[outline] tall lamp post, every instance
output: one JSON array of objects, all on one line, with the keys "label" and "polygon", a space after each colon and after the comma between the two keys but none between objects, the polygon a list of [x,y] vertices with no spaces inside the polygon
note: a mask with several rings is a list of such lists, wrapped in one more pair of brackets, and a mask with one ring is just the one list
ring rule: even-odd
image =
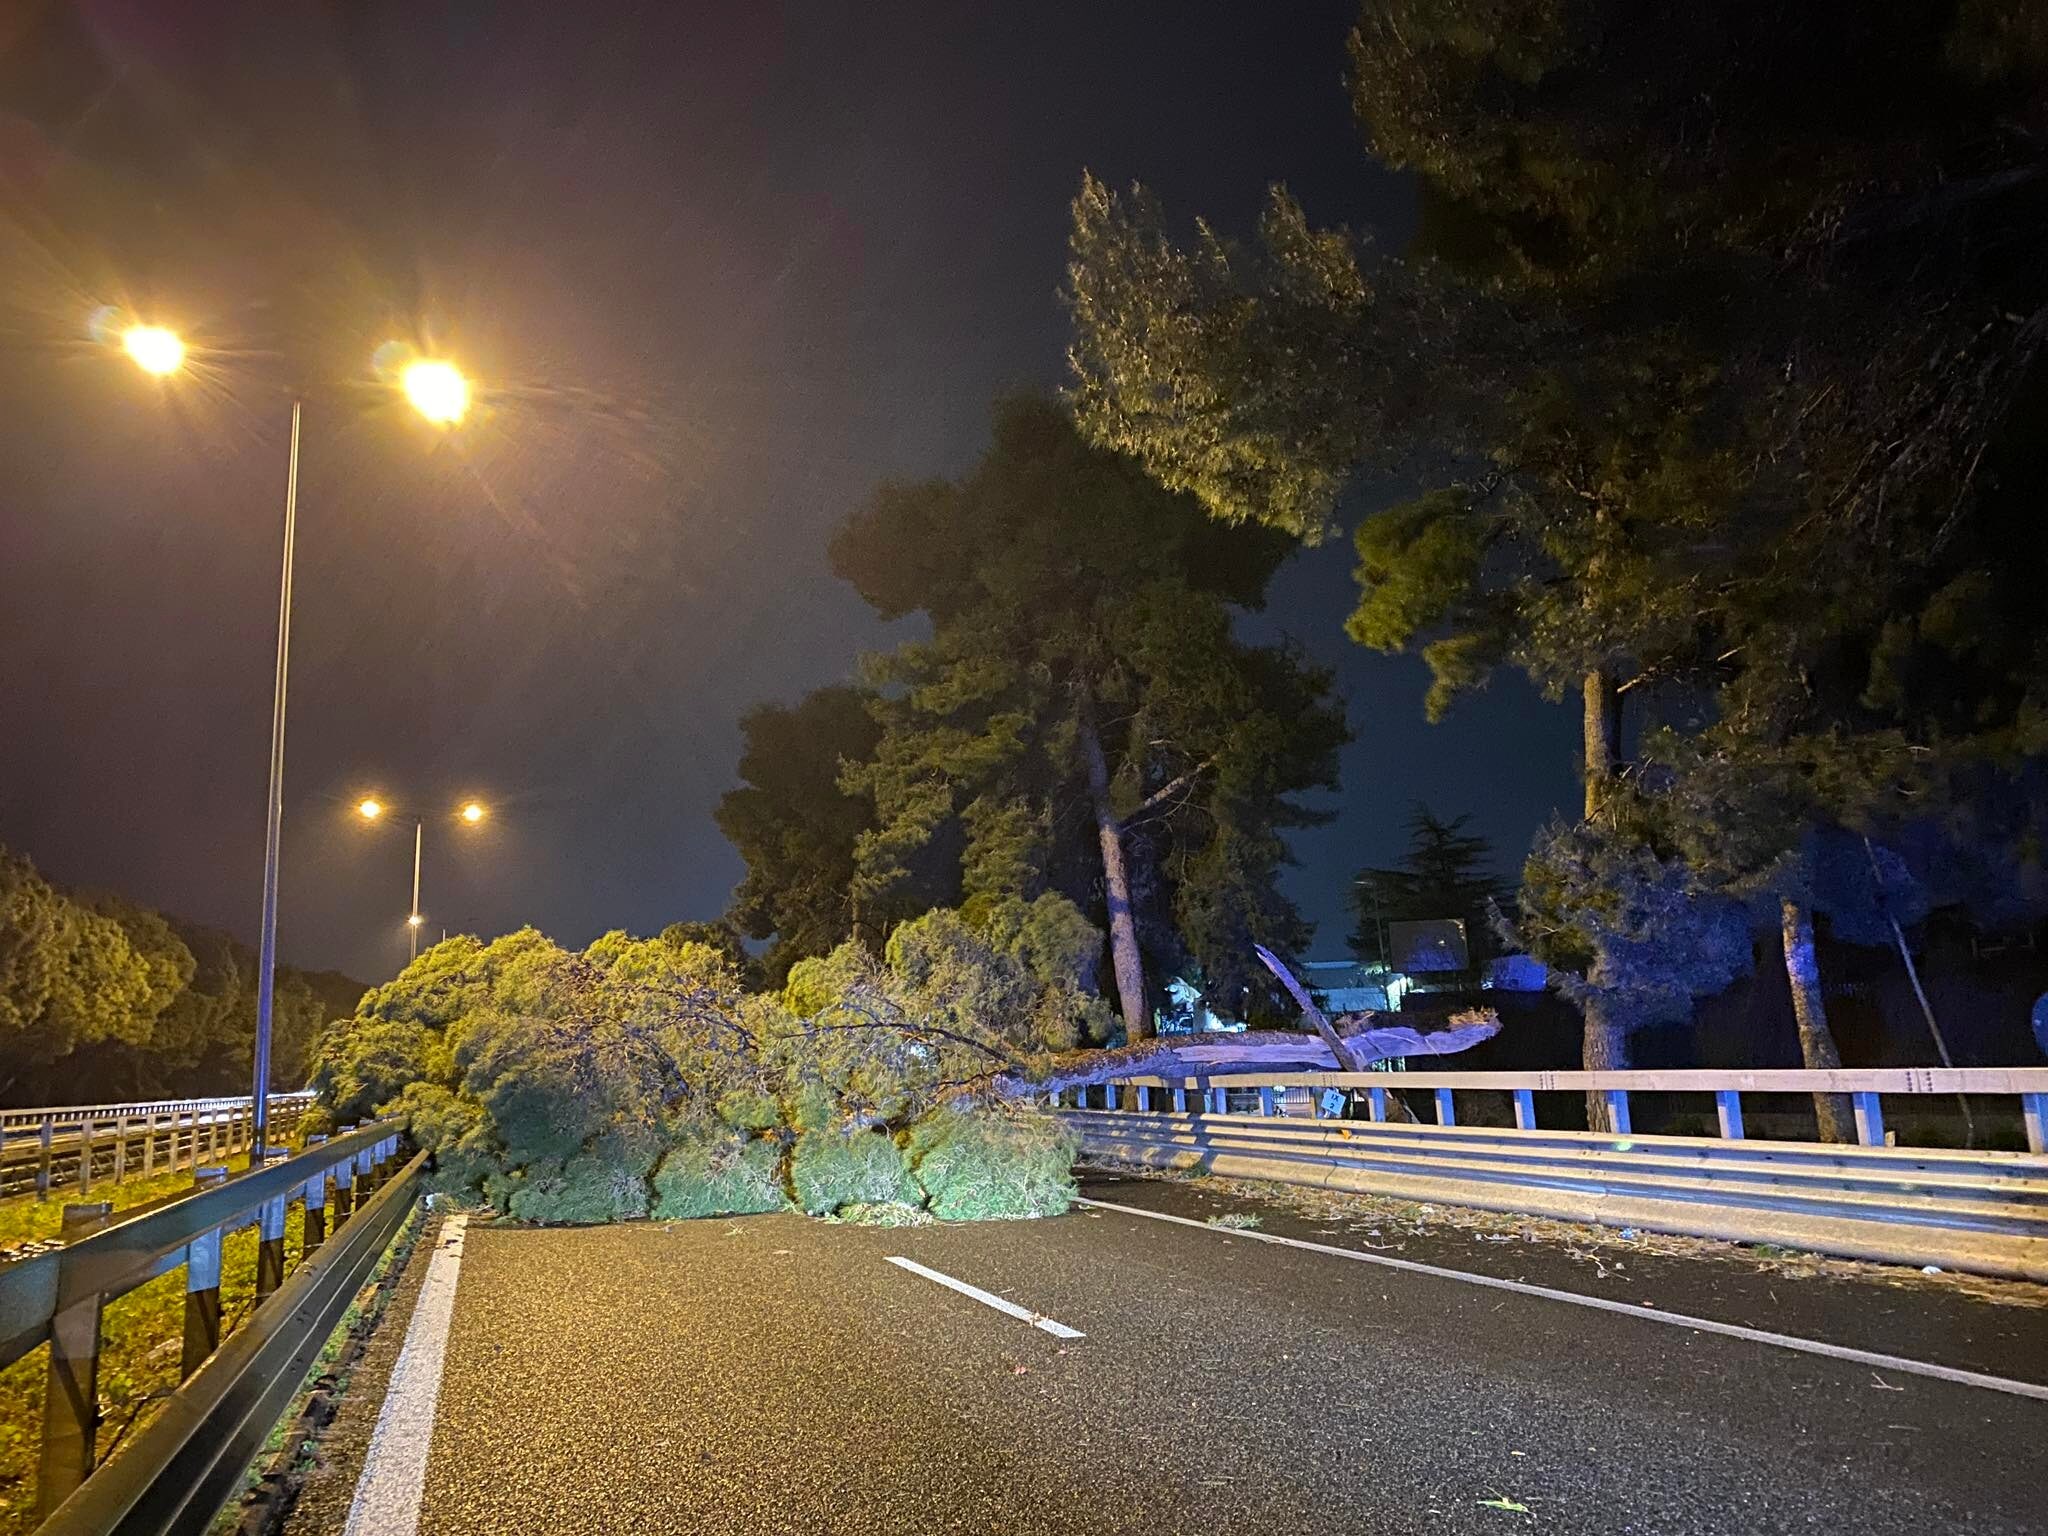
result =
[{"label": "tall lamp post", "polygon": [[[410,938],[410,959],[417,960],[419,934],[424,921],[419,904],[424,818],[415,815],[415,842],[412,872],[411,903],[407,922]],[[454,814],[463,823],[472,827],[481,823],[487,815],[485,807],[478,801],[466,801]],[[364,821],[374,822],[382,818],[390,808],[375,797],[366,797],[355,808]]]},{"label": "tall lamp post", "polygon": [[[272,1026],[282,806],[282,788],[302,401],[292,399],[284,508],[283,542],[269,771],[252,1090],[252,1162],[260,1163],[267,1140],[267,1106]],[[417,412],[436,425],[453,426],[468,411],[470,384],[453,363],[440,359],[416,358],[402,368],[398,383]],[[185,368],[187,348],[175,331],[153,324],[131,325],[121,333],[122,347],[138,366],[155,377],[168,378]]]}]

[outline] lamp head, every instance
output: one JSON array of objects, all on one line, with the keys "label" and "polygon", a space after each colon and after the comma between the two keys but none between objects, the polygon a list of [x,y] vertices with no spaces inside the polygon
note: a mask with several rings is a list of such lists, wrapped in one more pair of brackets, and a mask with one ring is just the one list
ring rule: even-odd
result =
[{"label": "lamp head", "polygon": [[173,331],[161,326],[138,324],[124,329],[121,337],[123,348],[137,365],[152,376],[165,377],[177,372],[183,365],[186,351],[184,343]]}]

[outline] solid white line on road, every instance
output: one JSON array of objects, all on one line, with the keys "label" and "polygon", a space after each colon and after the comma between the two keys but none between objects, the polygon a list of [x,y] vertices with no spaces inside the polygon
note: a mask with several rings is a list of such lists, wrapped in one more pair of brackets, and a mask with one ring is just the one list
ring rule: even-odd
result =
[{"label": "solid white line on road", "polygon": [[931,1269],[905,1257],[890,1256],[888,1262],[971,1298],[1056,1337],[1069,1340],[1085,1338],[1085,1334],[964,1282]]},{"label": "solid white line on road", "polygon": [[466,1215],[452,1214],[442,1226],[401,1352],[392,1373],[349,1511],[344,1536],[417,1536],[428,1458],[467,1221]]},{"label": "solid white line on road", "polygon": [[1909,1374],[2030,1398],[2048,1400],[2048,1385],[2006,1378],[1727,1323],[1523,1282],[1441,1267],[1358,1250],[1240,1228],[1218,1229],[1201,1220],[1082,1197],[1078,1205],[1216,1232],[1227,1229],[1227,1235],[1558,1302],[1830,1358],[1902,1374]]}]

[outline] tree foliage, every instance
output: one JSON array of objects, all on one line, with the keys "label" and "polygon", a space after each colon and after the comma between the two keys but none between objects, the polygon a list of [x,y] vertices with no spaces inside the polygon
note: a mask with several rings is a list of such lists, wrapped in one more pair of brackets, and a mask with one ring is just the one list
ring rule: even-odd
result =
[{"label": "tree foliage", "polygon": [[[2043,750],[2044,632],[2022,591],[2043,566],[2037,414],[2048,277],[2032,255],[2048,227],[2048,172],[2037,134],[2048,81],[2038,22],[2015,0],[1946,5],[1693,6],[1540,0],[1375,0],[1349,44],[1354,104],[1377,156],[1419,177],[1423,220],[1414,248],[1393,260],[1343,230],[1319,230],[1281,189],[1247,245],[1202,226],[1182,243],[1150,194],[1083,182],[1073,221],[1074,404],[1085,431],[1199,497],[1216,517],[1319,537],[1355,476],[1400,472],[1419,492],[1360,525],[1355,639],[1426,658],[1432,717],[1503,662],[1584,703],[1588,833],[1548,835],[1524,885],[1535,931],[1584,913],[1574,985],[1589,1003],[1587,1059],[1620,1060],[1627,1028],[1601,1012],[1648,1018],[1664,986],[1596,979],[1633,974],[1636,916],[1693,887],[1707,910],[1733,898],[1719,874],[1795,899],[1801,850],[1817,823],[1854,826],[1883,812],[1820,782],[1891,747],[2007,755]],[[1715,777],[1685,793],[1755,810],[1741,848],[1681,832],[1675,811],[1644,832],[1639,794],[1677,785],[1662,771],[1621,797],[1623,702],[1682,699],[1717,730],[1698,755]],[[1672,970],[1706,985],[1727,968],[1703,952]],[[1688,873],[1685,848],[1718,870]]]},{"label": "tree foliage", "polygon": [[[767,980],[779,984],[796,961],[826,953],[856,932],[857,917],[852,898],[858,840],[870,823],[868,800],[839,787],[846,765],[868,760],[880,735],[864,690],[831,686],[811,692],[792,707],[761,706],[740,721],[744,744],[738,767],[742,785],[722,796],[716,812],[717,824],[745,861],[748,870],[729,907],[730,919],[750,938],[774,940],[761,960]],[[884,933],[872,917],[860,934],[871,945],[879,944]]]},{"label": "tree foliage", "polygon": [[[1125,881],[1137,943],[1153,976],[1193,961],[1221,986],[1252,982],[1249,939],[1292,950],[1306,931],[1275,882],[1290,857],[1284,832],[1320,820],[1296,796],[1334,782],[1336,750],[1347,735],[1326,675],[1286,648],[1249,646],[1234,634],[1233,616],[1257,604],[1285,543],[1268,535],[1219,529],[1187,498],[1165,493],[1122,459],[1082,443],[1057,407],[1025,398],[998,407],[991,447],[978,468],[959,482],[885,486],[833,541],[833,564],[885,618],[923,614],[931,635],[872,660],[868,673],[880,735],[869,759],[848,763],[841,785],[870,803],[874,822],[856,841],[855,911],[885,907],[937,854],[953,865],[967,911],[1057,891],[1116,933],[1117,883]],[[1114,838],[1124,868],[1105,863]]]},{"label": "tree foliage", "polygon": [[[185,1092],[244,1091],[255,1027],[255,955],[224,932],[189,926],[111,894],[66,892],[44,880],[27,857],[0,847],[0,1052],[7,1064],[0,1093],[16,1101],[75,1100],[86,1083],[92,1096],[114,1098]],[[273,1087],[302,1086],[313,1035],[334,1010],[351,1005],[362,987],[332,973],[309,973],[278,967],[273,1004]]]},{"label": "tree foliage", "polygon": [[[826,955],[797,962],[784,989],[752,992],[728,954],[711,945],[610,933],[575,954],[528,928],[486,944],[471,938],[444,940],[325,1033],[315,1073],[325,1115],[336,1124],[396,1113],[437,1157],[441,1180],[529,1221],[583,1222],[797,1207],[824,1215],[844,1205],[922,1204],[928,1194],[911,1173],[934,1136],[911,1143],[914,1128],[943,1113],[952,1143],[944,1189],[977,1181],[1013,1190],[1010,1212],[993,1193],[950,1197],[948,1210],[1041,1214],[1059,1181],[1046,1166],[1062,1143],[1013,1124],[1023,1112],[993,1086],[1000,1070],[1020,1070],[1075,1042],[1104,1005],[1083,983],[1100,939],[1061,897],[1045,893],[1033,903],[1000,903],[973,918],[941,909],[897,929],[885,960],[851,939]],[[989,1121],[977,1140],[959,1127]]]}]

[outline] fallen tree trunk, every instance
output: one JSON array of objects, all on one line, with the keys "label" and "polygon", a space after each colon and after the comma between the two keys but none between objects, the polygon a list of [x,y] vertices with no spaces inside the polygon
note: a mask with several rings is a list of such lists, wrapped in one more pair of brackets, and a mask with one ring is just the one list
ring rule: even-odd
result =
[{"label": "fallen tree trunk", "polygon": [[1351,1062],[1341,1061],[1326,1040],[1314,1034],[1281,1031],[1209,1032],[1152,1039],[1118,1049],[1069,1052],[1052,1057],[1042,1072],[1001,1072],[994,1080],[997,1091],[1007,1097],[1025,1097],[1096,1085],[1128,1076],[1205,1077],[1237,1073],[1358,1070],[1382,1060],[1458,1053],[1491,1037],[1501,1029],[1498,1016],[1490,1010],[1475,1010],[1450,1016],[1445,1028],[1424,1032],[1405,1026],[1377,1024],[1382,1015],[1371,1012],[1340,1016],[1332,1027]]}]

